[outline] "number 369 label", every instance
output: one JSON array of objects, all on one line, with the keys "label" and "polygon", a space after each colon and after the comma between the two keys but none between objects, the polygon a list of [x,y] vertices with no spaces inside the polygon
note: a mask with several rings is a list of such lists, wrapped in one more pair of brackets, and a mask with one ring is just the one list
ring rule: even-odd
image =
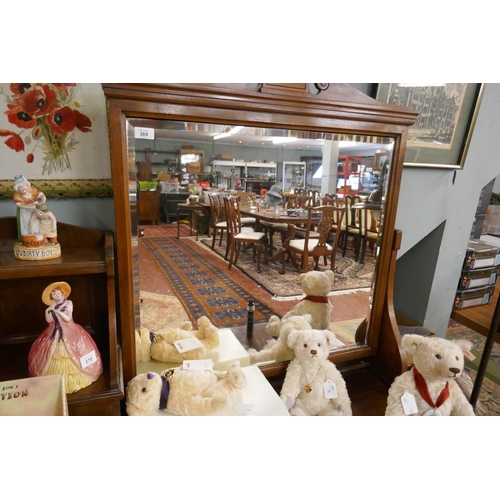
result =
[{"label": "number 369 label", "polygon": [[97,357],[94,349],[91,352],[80,358],[80,363],[82,368],[86,368],[86,367],[90,366],[96,362],[97,362]]},{"label": "number 369 label", "polygon": [[142,139],[154,140],[154,135],[155,130],[153,128],[135,127],[134,132],[135,138]]}]

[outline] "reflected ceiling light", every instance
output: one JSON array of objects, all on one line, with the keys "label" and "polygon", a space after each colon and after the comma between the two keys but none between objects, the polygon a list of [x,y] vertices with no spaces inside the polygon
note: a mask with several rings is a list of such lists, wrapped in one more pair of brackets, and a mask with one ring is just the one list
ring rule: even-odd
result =
[{"label": "reflected ceiling light", "polygon": [[339,148],[355,147],[359,144],[357,142],[353,141],[339,141]]},{"label": "reflected ceiling light", "polygon": [[222,138],[231,136],[240,131],[245,127],[241,126],[235,126],[227,132],[222,133],[217,135],[212,138],[215,140],[217,140]]},{"label": "reflected ceiling light", "polygon": [[290,142],[296,141],[297,139],[297,137],[282,137],[278,138],[274,138],[272,142],[274,143],[272,144],[284,144]]}]

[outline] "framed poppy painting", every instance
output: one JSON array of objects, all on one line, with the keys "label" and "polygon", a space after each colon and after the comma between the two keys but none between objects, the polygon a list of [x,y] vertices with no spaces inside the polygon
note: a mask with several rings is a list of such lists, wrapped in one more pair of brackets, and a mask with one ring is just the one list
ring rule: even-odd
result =
[{"label": "framed poppy painting", "polygon": [[416,122],[409,130],[404,165],[408,167],[418,167],[460,169],[463,167],[467,151],[474,126],[482,94],[483,85],[476,83],[381,83],[375,86],[374,97],[378,100],[392,104],[408,106],[420,113]]},{"label": "framed poppy painting", "polygon": [[[47,191],[59,197],[90,196],[106,196],[110,194],[106,181],[111,177],[106,106],[101,84],[57,83],[1,83],[0,88],[0,162],[3,166],[1,176],[9,185],[16,174],[23,174],[31,179],[43,179]],[[0,196],[4,190],[4,182],[0,179]]]}]

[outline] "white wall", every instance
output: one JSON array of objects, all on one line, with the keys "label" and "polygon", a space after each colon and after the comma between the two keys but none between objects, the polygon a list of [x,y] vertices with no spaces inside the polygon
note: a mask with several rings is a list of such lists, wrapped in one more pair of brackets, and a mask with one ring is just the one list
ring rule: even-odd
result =
[{"label": "white wall", "polygon": [[[403,233],[402,247],[398,255],[398,260],[444,221],[445,225],[440,249],[436,264],[425,317],[424,326],[439,335],[444,336],[448,323],[470,233],[482,188],[489,182],[500,174],[500,83],[486,84],[481,105],[463,170],[449,170],[404,168],[396,224]],[[410,302],[412,282],[408,279],[409,297]]]}]

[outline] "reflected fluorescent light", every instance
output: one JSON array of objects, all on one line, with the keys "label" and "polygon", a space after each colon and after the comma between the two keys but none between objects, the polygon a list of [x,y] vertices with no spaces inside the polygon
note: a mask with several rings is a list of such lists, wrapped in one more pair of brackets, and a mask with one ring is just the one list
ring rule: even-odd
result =
[{"label": "reflected fluorescent light", "polygon": [[212,138],[215,140],[217,140],[222,138],[231,136],[240,131],[245,127],[241,126],[235,126],[227,132],[222,133],[217,135]]},{"label": "reflected fluorescent light", "polygon": [[275,144],[284,144],[290,142],[296,141],[297,139],[297,137],[280,137],[282,138],[277,138],[273,139],[272,143]]},{"label": "reflected fluorescent light", "polygon": [[339,148],[355,147],[359,144],[357,142],[353,141],[339,141]]}]

